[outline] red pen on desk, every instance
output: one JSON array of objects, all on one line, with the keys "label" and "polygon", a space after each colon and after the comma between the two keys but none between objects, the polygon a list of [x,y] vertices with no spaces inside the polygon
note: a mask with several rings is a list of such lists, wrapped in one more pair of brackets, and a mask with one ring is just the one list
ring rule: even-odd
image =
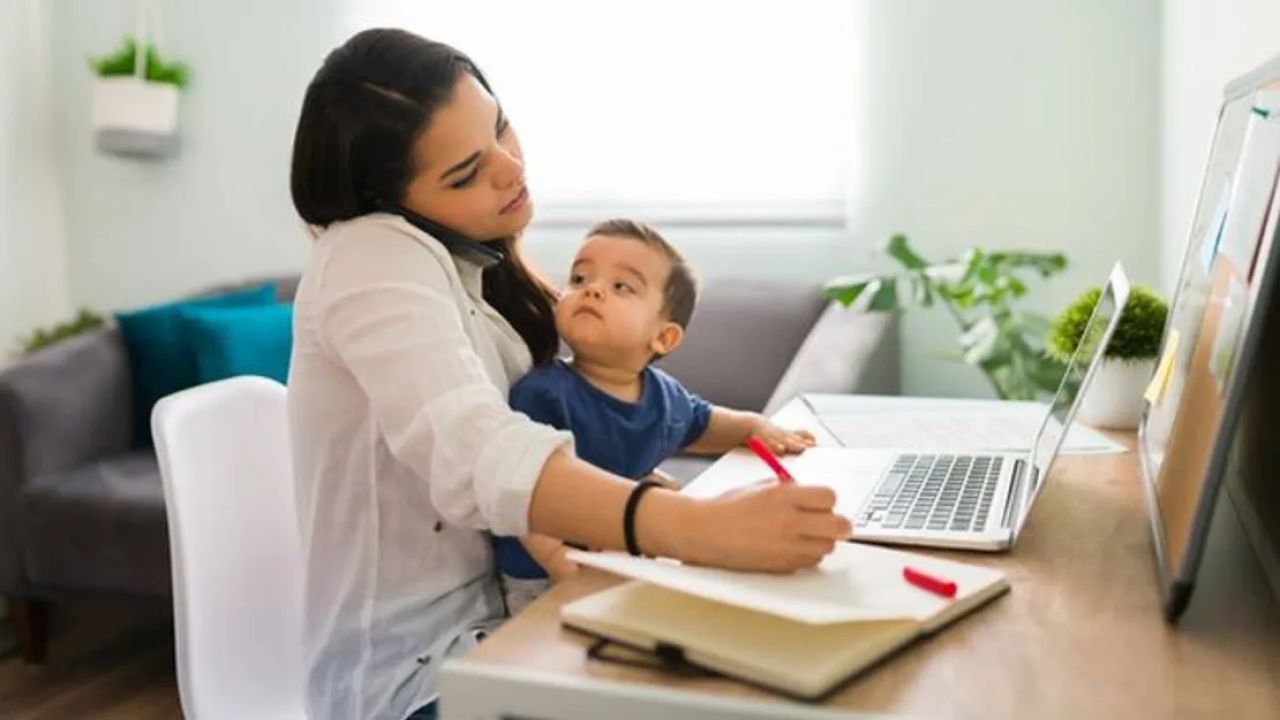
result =
[{"label": "red pen on desk", "polygon": [[906,565],[903,569],[903,577],[909,583],[926,590],[947,598],[952,598],[956,595],[957,589],[956,583],[930,575]]},{"label": "red pen on desk", "polygon": [[781,482],[785,484],[794,483],[794,479],[770,449],[759,438],[752,436],[748,441],[748,447],[770,467]]}]

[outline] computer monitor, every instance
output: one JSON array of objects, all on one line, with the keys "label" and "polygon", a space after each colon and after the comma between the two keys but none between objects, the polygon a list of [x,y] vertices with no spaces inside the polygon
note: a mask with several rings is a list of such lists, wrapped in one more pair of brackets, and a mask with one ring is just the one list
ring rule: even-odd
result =
[{"label": "computer monitor", "polygon": [[1280,603],[1280,439],[1276,436],[1280,425],[1280,248],[1273,235],[1264,275],[1256,297],[1253,325],[1243,345],[1224,413],[1223,428],[1211,462],[1210,477],[1220,477],[1276,599]]},{"label": "computer monitor", "polygon": [[[1156,376],[1148,390],[1149,403],[1139,427],[1139,449],[1166,618],[1175,621],[1188,603],[1221,483],[1233,453],[1233,429],[1242,416],[1245,387],[1258,375],[1262,332],[1274,303],[1275,259],[1270,257],[1280,204],[1276,197],[1277,174],[1280,170],[1280,57],[1227,87],[1180,276],[1167,321]],[[1241,480],[1241,487],[1255,488],[1252,480]],[[1257,489],[1241,497],[1258,498]]]}]

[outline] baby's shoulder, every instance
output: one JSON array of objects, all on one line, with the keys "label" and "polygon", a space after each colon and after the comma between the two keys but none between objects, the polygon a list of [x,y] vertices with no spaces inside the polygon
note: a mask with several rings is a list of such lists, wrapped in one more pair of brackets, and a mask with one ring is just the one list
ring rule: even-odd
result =
[{"label": "baby's shoulder", "polygon": [[655,383],[665,394],[675,394],[682,395],[688,392],[686,388],[680,380],[673,375],[660,368],[650,365],[645,370],[645,374],[649,377],[651,382]]},{"label": "baby's shoulder", "polygon": [[562,395],[570,385],[573,379],[570,371],[565,368],[559,360],[548,363],[538,365],[529,370],[523,377],[512,386],[511,393],[513,400],[519,397],[534,397],[557,396]]}]

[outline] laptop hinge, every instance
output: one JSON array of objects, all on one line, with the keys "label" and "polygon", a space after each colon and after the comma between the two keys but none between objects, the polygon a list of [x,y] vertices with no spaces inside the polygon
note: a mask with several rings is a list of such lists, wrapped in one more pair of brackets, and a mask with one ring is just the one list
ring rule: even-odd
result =
[{"label": "laptop hinge", "polygon": [[1006,499],[1001,525],[1006,529],[1011,528],[1015,507],[1020,500],[1026,472],[1027,462],[1023,460],[1015,460],[1008,495]]}]

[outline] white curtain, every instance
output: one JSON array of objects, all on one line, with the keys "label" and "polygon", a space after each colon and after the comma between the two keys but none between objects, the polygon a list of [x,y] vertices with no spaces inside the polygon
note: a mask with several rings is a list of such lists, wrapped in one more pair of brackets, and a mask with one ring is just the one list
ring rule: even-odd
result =
[{"label": "white curtain", "polygon": [[851,0],[794,0],[790,2],[731,2],[727,0],[650,0],[640,3],[551,0],[540,2],[424,2],[412,0],[344,0],[342,20],[346,33],[374,26],[397,26],[455,46],[472,57],[489,78],[524,143],[531,185],[537,189],[540,222],[579,222],[607,212],[633,214],[666,222],[842,224],[854,183],[851,170],[858,117],[858,3]]},{"label": "white curtain", "polygon": [[0,368],[8,361],[17,336],[29,334],[32,326],[66,318],[69,304],[62,219],[54,142],[50,62],[45,4],[39,0],[5,0],[0,3]]}]

